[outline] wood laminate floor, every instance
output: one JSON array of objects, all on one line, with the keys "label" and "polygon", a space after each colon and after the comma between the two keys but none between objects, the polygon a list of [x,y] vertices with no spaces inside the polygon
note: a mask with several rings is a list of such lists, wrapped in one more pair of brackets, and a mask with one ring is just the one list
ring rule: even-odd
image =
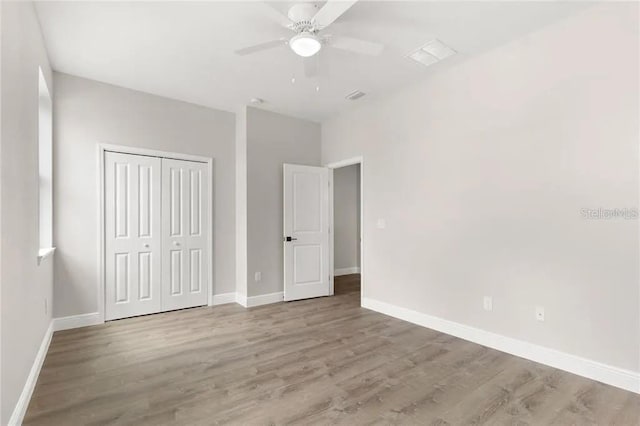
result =
[{"label": "wood laminate floor", "polygon": [[234,304],[185,310],[111,322],[103,325],[55,333],[25,419],[25,425],[129,424],[133,425],[288,424],[399,424],[416,425],[519,424],[636,425],[640,423],[640,396],[421,327],[359,307],[359,275],[336,279],[336,296],[246,309]]}]

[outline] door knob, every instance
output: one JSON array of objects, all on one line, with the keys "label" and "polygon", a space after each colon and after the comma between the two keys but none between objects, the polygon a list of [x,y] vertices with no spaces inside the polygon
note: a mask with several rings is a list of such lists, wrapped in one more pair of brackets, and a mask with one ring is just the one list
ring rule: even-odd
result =
[{"label": "door knob", "polygon": [[175,241],[172,243],[176,246],[179,246],[181,244],[179,242]]},{"label": "door knob", "polygon": [[285,241],[289,242],[294,241],[295,241],[298,239],[290,236],[286,236],[288,237],[285,237]]},{"label": "door knob", "polygon": [[149,248],[149,244],[147,243],[145,243],[144,246],[144,248]]}]

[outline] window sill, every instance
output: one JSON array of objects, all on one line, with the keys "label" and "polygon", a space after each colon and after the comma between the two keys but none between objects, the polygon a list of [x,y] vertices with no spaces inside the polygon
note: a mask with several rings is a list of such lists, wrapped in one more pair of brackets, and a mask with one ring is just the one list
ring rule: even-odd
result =
[{"label": "window sill", "polygon": [[38,253],[38,265],[40,265],[42,261],[53,254],[56,248],[54,247],[50,247],[48,248],[41,248]]}]

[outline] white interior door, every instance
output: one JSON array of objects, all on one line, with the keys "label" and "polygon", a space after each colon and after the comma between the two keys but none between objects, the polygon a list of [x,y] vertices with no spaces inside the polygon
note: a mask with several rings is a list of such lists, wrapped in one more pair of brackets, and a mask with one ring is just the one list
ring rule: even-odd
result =
[{"label": "white interior door", "polygon": [[161,159],[153,157],[107,152],[105,156],[105,289],[105,319],[109,320],[157,312],[161,309],[161,226],[160,219],[161,197]]},{"label": "white interior door", "polygon": [[168,159],[162,159],[162,185],[163,189],[162,226],[163,261],[162,288],[162,311],[207,305],[208,272],[209,252],[207,248],[208,206],[209,183],[208,169],[205,163]]},{"label": "white interior door", "polygon": [[284,300],[288,301],[330,295],[329,249],[329,189],[328,168],[284,164]]}]

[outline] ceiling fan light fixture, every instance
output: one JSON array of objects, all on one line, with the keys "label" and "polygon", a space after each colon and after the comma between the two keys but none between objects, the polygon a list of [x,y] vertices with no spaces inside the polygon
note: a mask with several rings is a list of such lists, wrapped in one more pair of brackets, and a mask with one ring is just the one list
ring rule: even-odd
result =
[{"label": "ceiling fan light fixture", "polygon": [[289,45],[294,52],[298,55],[304,57],[310,57],[314,55],[319,52],[322,46],[320,39],[312,33],[308,32],[303,32],[293,37],[289,42]]}]

